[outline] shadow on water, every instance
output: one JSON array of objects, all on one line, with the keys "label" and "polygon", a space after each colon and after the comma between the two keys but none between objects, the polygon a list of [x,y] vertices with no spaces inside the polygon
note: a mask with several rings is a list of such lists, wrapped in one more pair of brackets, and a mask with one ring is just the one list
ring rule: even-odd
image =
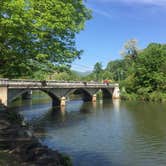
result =
[{"label": "shadow on water", "polygon": [[43,104],[43,101],[39,100],[39,102],[33,102],[33,100],[27,100],[21,101],[19,100],[15,103],[14,103],[12,108],[11,109],[15,111],[19,111],[20,114],[24,116],[25,120],[31,125],[32,125],[34,130],[39,134],[45,135],[44,134],[44,133],[48,132],[43,130],[45,130],[45,127],[47,131],[47,127],[56,129],[57,128],[66,128],[71,127],[80,123],[85,123],[87,118],[91,117],[89,116],[94,116],[94,113],[96,116],[100,116],[100,112],[102,112],[105,110],[109,109],[113,109],[114,106],[112,100],[105,100],[107,101],[100,100],[96,102],[92,103],[93,102],[88,102],[84,103],[83,101],[79,100],[71,101],[67,103],[66,107],[59,107],[51,108],[51,103],[50,105],[49,100],[46,100]]},{"label": "shadow on water", "polygon": [[147,103],[143,102],[127,103],[127,102],[122,104],[125,109],[128,110],[128,111],[132,117],[132,118],[135,123],[135,128],[142,136],[152,138],[153,136],[158,137],[159,137],[160,140],[165,139],[166,139],[165,130],[166,123],[165,119],[166,115],[166,104]]},{"label": "shadow on water", "polygon": [[[82,101],[78,101],[71,101],[66,107],[62,107],[50,108],[47,110],[42,111],[43,114],[40,114],[40,110],[36,115],[37,121],[35,119],[35,113],[33,113],[33,114],[28,111],[29,114],[34,118],[34,122],[33,120],[29,118],[29,119],[33,124],[36,129],[42,128],[45,127],[50,126],[54,128],[64,128],[71,127],[78,124],[79,123],[84,123],[86,120],[90,115],[95,113],[96,107],[96,102],[95,104],[90,102],[84,103]],[[24,114],[24,116],[25,116],[27,117],[28,116]],[[101,105],[101,104],[102,103],[98,104]],[[34,110],[33,110],[34,112],[36,111]],[[39,114],[41,115],[38,115]]]},{"label": "shadow on water", "polygon": [[132,102],[113,100],[100,100],[95,103],[89,102],[85,103],[79,100],[67,102],[66,107],[52,109],[50,101],[34,101],[24,103],[23,101],[17,109],[25,117],[27,121],[33,125],[35,133],[42,143],[54,149],[57,149],[72,156],[73,160],[75,166],[89,166],[93,165],[98,166],[142,166],[146,165],[147,166],[166,165],[166,147],[165,143],[166,139],[166,131],[165,129],[166,123],[165,119],[166,115],[166,104],[154,103]]},{"label": "shadow on water", "polygon": [[96,152],[82,151],[78,151],[76,155],[75,153],[75,159],[72,161],[74,161],[73,164],[75,166],[128,166],[126,165],[120,164],[115,162],[111,162],[110,156],[108,159],[105,155],[105,154],[100,153]]},{"label": "shadow on water", "polygon": [[166,136],[165,132],[166,120],[165,121],[166,113],[166,104],[162,103],[161,104],[140,102],[134,103],[129,103],[125,102],[127,103],[123,103],[124,108],[129,112],[132,117],[133,120],[135,125],[135,128],[136,132],[148,143],[153,143],[153,141],[159,141],[158,146],[163,146],[164,143],[165,145]]}]

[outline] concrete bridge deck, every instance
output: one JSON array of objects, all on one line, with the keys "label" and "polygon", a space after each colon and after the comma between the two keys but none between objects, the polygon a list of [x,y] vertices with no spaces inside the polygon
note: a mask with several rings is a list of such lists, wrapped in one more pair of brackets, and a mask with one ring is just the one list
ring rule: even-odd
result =
[{"label": "concrete bridge deck", "polygon": [[108,98],[109,97],[115,98],[119,98],[119,84],[116,83],[112,84],[107,84],[95,82],[79,82],[55,81],[39,81],[33,80],[13,79],[12,80],[6,79],[0,79],[0,102],[6,106],[16,98],[21,95],[29,91],[34,90],[40,90],[46,93],[51,97],[53,102],[53,106],[61,105],[65,105],[65,100],[67,96],[73,93],[74,94],[82,94],[84,102],[85,101],[96,101],[96,95],[97,91],[102,90],[103,92],[103,97]]},{"label": "concrete bridge deck", "polygon": [[107,84],[95,82],[90,82],[76,81],[72,82],[64,81],[43,81],[29,80],[13,79],[12,80],[6,79],[0,79],[0,87],[4,86],[8,86],[8,88],[16,88],[14,87],[20,88],[24,87],[31,88],[46,88],[51,87],[56,88],[54,87],[65,88],[69,88],[67,87],[74,88],[84,87],[95,88],[93,87],[100,88],[104,88],[108,87],[112,88],[116,86],[120,86],[116,83],[112,84]]}]

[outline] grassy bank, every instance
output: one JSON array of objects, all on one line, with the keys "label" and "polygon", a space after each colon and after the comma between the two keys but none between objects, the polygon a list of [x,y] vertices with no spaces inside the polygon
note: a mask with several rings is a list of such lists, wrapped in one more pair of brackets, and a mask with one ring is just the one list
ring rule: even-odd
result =
[{"label": "grassy bank", "polygon": [[143,94],[139,93],[141,94],[132,93],[122,92],[121,95],[121,99],[128,100],[137,100],[146,101],[161,102],[166,102],[166,93],[159,92],[155,92]]}]

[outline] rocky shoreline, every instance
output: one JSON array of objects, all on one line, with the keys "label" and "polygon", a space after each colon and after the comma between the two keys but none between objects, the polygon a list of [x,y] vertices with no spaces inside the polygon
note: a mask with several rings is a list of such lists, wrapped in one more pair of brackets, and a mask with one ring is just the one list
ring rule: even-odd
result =
[{"label": "rocky shoreline", "polygon": [[[50,166],[69,166],[73,165],[69,157],[56,151],[50,150],[47,146],[43,146],[33,135],[29,130],[27,125],[24,122],[22,117],[17,113],[6,109],[7,110],[1,110],[0,108],[0,153],[4,153],[11,157],[15,162],[13,162],[16,166],[19,162],[19,166]],[[13,166],[10,161],[5,161],[7,162],[4,166],[8,166],[12,165]],[[3,166],[3,163],[0,159],[0,165],[2,165]]]}]

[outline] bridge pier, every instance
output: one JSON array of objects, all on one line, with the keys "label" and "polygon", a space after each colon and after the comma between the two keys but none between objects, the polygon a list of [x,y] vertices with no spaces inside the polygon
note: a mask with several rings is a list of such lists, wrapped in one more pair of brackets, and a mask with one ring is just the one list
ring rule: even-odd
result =
[{"label": "bridge pier", "polygon": [[4,106],[8,106],[8,87],[7,86],[5,87],[0,87],[0,103],[4,105]]},{"label": "bridge pier", "polygon": [[119,86],[116,86],[113,91],[112,98],[115,99],[119,99],[120,97],[120,91]]},{"label": "bridge pier", "polygon": [[62,96],[64,97],[61,97],[60,106],[65,106],[66,104],[66,97]]},{"label": "bridge pier", "polygon": [[96,102],[96,98],[97,98],[95,93],[92,97],[92,102]]},{"label": "bridge pier", "polygon": [[66,104],[66,97],[62,96],[64,97],[59,98],[61,99],[56,98],[52,98],[52,107],[63,106],[67,105]]}]

